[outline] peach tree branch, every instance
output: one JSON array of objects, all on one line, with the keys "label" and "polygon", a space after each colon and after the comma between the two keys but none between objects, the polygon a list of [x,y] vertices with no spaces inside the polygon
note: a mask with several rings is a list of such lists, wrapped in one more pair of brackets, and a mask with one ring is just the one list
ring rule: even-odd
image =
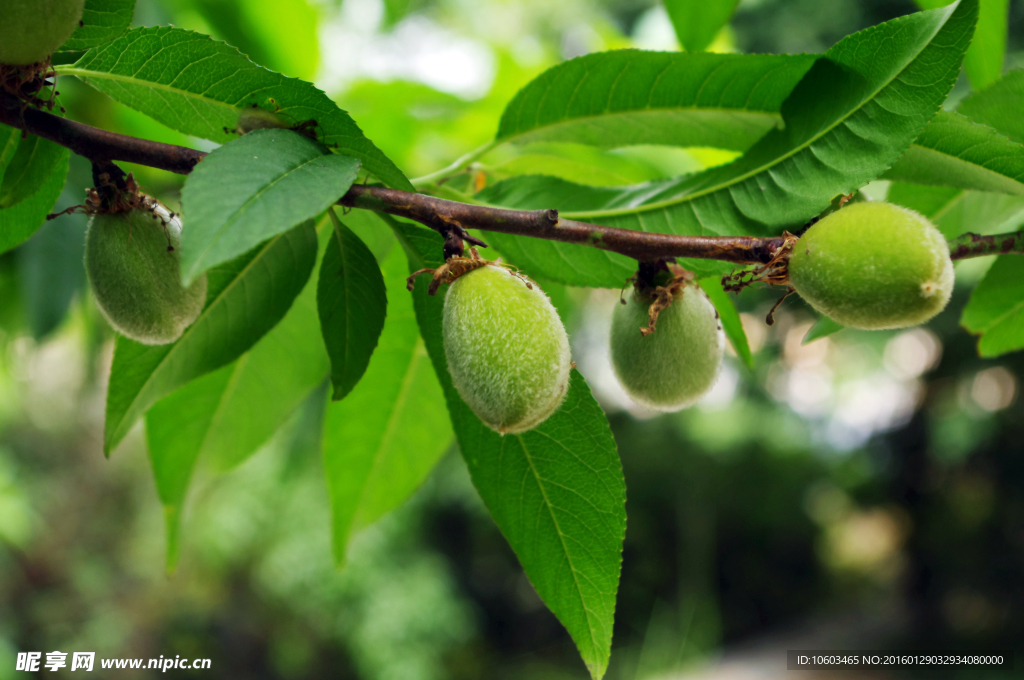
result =
[{"label": "peach tree branch", "polygon": [[[378,211],[413,220],[438,231],[451,243],[460,239],[482,245],[480,241],[469,236],[465,230],[476,229],[583,245],[618,253],[642,261],[653,261],[673,257],[720,260],[738,264],[764,264],[770,261],[783,242],[783,237],[721,237],[687,236],[643,232],[574,221],[560,218],[557,210],[516,210],[463,203],[416,193],[375,186],[355,185],[338,201],[342,206]],[[0,122],[52,141],[100,165],[121,161],[135,163],[180,174],[187,174],[207,155],[203,151],[119,134],[67,119],[30,106],[9,94],[0,92]],[[955,260],[1004,253],[1024,254],[1024,232],[990,236],[965,234],[950,241],[951,258]]]}]

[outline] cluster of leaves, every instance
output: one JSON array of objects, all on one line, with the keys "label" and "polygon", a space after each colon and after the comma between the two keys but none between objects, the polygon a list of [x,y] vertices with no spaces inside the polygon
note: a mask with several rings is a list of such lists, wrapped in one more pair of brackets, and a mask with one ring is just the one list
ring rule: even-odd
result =
[{"label": "cluster of leaves", "polygon": [[[564,407],[536,430],[500,438],[477,419],[452,388],[441,344],[441,297],[430,297],[421,278],[411,296],[404,290],[408,271],[440,264],[442,239],[430,229],[360,211],[339,217],[333,206],[361,177],[410,191],[414,186],[341,109],[311,84],[262,69],[232,47],[196,33],[171,27],[129,29],[133,0],[88,0],[84,23],[64,48],[87,52],[61,71],[179,132],[221,144],[188,177],[183,192],[183,282],[208,274],[206,309],[180,339],[170,345],[146,346],[117,337],[107,399],[105,450],[110,453],[142,418],[160,500],[166,508],[170,565],[177,559],[180,512],[199,455],[226,471],[251,456],[325,379],[334,386],[323,415],[323,465],[332,503],[334,554],[343,563],[350,536],[404,501],[426,477],[455,437],[478,491],[539,594],[566,627],[595,678],[608,666],[625,524],[625,484],[611,430],[581,375],[574,373]],[[772,235],[797,228],[827,208],[833,198],[880,178],[891,180],[888,199],[928,214],[949,238],[967,230],[992,234],[1024,215],[1024,72],[1001,73],[1006,3],[988,0],[961,2],[904,17],[848,36],[823,55],[761,55],[620,51],[592,54],[555,66],[526,86],[506,107],[493,145],[567,141],[608,150],[641,144],[719,148],[740,154],[733,162],[680,177],[621,187],[599,187],[541,175],[518,175],[484,188],[428,185],[471,202],[519,208],[557,208],[566,218],[655,232],[690,235]],[[64,186],[68,152],[55,144],[0,126],[0,253],[21,244],[38,228]],[[496,251],[538,278],[572,286],[619,287],[636,267],[628,258],[582,246],[487,233]],[[1001,256],[975,291],[961,322],[981,336],[981,354],[991,356],[1024,347],[1024,257]],[[703,50],[730,16],[736,2],[667,3],[683,46]],[[719,310],[732,344],[748,364],[752,358],[736,311],[721,285],[722,263],[687,260]],[[954,112],[942,108],[966,57],[976,89]],[[839,329],[825,319],[816,336]]]}]

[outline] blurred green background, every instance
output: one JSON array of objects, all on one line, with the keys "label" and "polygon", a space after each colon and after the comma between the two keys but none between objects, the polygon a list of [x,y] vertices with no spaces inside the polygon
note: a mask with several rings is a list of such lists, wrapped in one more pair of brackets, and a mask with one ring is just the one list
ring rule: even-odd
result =
[{"label": "blurred green background", "polygon": [[[634,409],[617,388],[606,357],[608,321],[617,293],[550,287],[568,324],[577,361],[611,419],[628,485],[628,526],[609,678],[783,678],[786,648],[1016,648],[1024,670],[1024,353],[980,361],[972,338],[956,325],[968,288],[959,286],[949,309],[928,326],[900,332],[847,332],[802,345],[815,315],[793,297],[770,328],[762,322],[778,293],[750,289],[737,298],[757,361],[752,372],[731,357],[717,387],[697,407],[659,418]],[[0,258],[0,680],[12,677],[17,651],[95,651],[99,657],[208,657],[211,677],[431,680],[446,678],[584,678],[587,674],[567,634],[540,602],[473,489],[454,448],[411,502],[357,538],[343,571],[331,566],[327,497],[315,438],[317,393],[260,453],[227,476],[199,470],[185,513],[181,562],[175,574],[164,574],[163,524],[139,428],[108,461],[102,455],[103,404],[112,337],[83,290],[81,215],[49,221],[27,245]],[[176,24],[225,39],[270,68],[315,81],[355,117],[367,134],[412,177],[438,169],[493,137],[503,106],[522,85],[558,60],[612,47],[677,48],[665,10],[644,0],[138,0],[136,24]],[[910,0],[745,0],[713,49],[768,52],[822,51],[847,33],[917,10]],[[729,159],[719,152],[640,149],[605,152],[548,144],[493,152],[480,161],[488,181],[525,172],[567,173],[595,184],[620,184],[680,173]],[[61,85],[69,115],[95,125],[164,141],[203,146],[72,82]],[[1024,67],[1024,2],[1011,2],[1008,67]],[[174,205],[181,177],[135,167],[143,188]],[[73,157],[71,179],[59,207],[80,203],[90,168]],[[960,283],[976,281],[990,263],[982,259],[957,265]]]}]

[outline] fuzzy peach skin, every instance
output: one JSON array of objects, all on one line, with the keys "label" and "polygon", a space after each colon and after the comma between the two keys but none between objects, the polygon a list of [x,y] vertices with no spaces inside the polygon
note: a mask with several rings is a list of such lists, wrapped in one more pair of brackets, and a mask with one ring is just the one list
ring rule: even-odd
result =
[{"label": "fuzzy peach skin", "polygon": [[640,329],[648,325],[648,310],[652,301],[636,291],[626,295],[626,305],[617,304],[613,315],[610,342],[612,365],[622,387],[635,402],[648,408],[661,411],[676,411],[691,405],[712,388],[721,370],[725,339],[718,314],[704,292],[695,284],[689,284],[658,317],[655,331],[647,336],[641,334]]},{"label": "fuzzy peach skin", "polygon": [[461,276],[452,283],[446,293],[443,317],[443,340],[449,371],[459,395],[486,425],[502,434],[517,434],[536,427],[558,409],[566,395],[571,365],[569,342],[564,326],[553,305],[537,284],[498,266],[486,265]]},{"label": "fuzzy peach skin", "polygon": [[27,65],[42,61],[55,52],[72,34],[78,27],[83,14],[84,0],[0,0],[0,64]]},{"label": "fuzzy peach skin", "polygon": [[98,307],[113,327],[122,334],[144,344],[167,344],[177,339],[202,311],[206,301],[207,279],[205,274],[198,278],[186,289],[180,282],[180,249],[181,221],[159,205],[155,212],[136,209],[127,213],[95,215],[91,218],[86,237],[85,264],[89,282]]},{"label": "fuzzy peach skin", "polygon": [[870,330],[901,328],[924,323],[943,310],[951,297],[954,281],[954,272],[947,243],[940,231],[925,217],[909,209],[883,202],[863,202],[842,208],[813,225],[795,245],[789,263],[789,275],[792,286],[813,308],[847,327]]}]

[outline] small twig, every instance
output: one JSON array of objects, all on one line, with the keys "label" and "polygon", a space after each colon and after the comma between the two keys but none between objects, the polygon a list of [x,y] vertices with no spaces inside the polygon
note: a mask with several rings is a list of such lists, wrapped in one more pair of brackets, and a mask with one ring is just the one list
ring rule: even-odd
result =
[{"label": "small twig", "polygon": [[955,260],[994,254],[1024,254],[1024,230],[1019,232],[984,236],[969,232],[947,241],[951,254],[951,259]]}]

